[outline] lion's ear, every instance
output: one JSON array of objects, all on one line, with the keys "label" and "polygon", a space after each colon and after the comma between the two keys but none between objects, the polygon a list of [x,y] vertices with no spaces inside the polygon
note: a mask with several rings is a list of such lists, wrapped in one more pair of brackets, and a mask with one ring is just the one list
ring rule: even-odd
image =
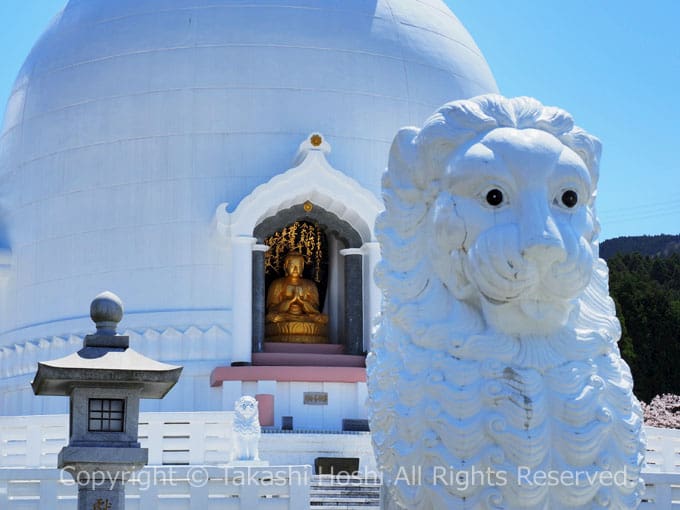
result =
[{"label": "lion's ear", "polygon": [[599,175],[599,165],[602,149],[601,141],[596,137],[591,135],[581,128],[575,127],[574,129],[562,136],[563,141],[583,159],[591,175],[592,185],[594,190],[597,186]]},{"label": "lion's ear", "polygon": [[461,250],[467,235],[466,226],[462,218],[458,215],[454,196],[450,193],[446,191],[441,191],[430,209],[431,219],[430,223],[433,229],[431,236],[433,241],[430,245],[432,249],[439,250],[449,253],[454,250]]},{"label": "lion's ear", "polygon": [[455,197],[444,190],[438,196],[430,210],[430,216],[429,223],[431,230],[428,234],[430,238],[426,246],[432,266],[433,271],[455,296],[461,299],[465,294],[464,289],[466,284],[459,258],[457,254],[462,250],[467,234],[465,222],[457,213]]},{"label": "lion's ear", "polygon": [[389,155],[388,167],[386,171],[383,175],[383,188],[395,191],[398,193],[411,191],[415,188],[414,173],[416,170],[418,154],[417,147],[415,143],[415,139],[419,132],[417,128],[411,127],[407,127],[399,130],[392,143]]}]

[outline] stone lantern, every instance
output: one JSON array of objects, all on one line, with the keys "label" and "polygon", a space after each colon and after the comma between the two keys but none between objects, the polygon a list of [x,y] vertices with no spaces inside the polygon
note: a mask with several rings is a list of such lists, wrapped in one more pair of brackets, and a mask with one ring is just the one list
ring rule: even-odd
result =
[{"label": "stone lantern", "polygon": [[138,436],[139,398],[163,398],[179,379],[183,367],[156,362],[129,348],[129,337],[116,334],[116,327],[123,315],[123,305],[114,293],[104,292],[91,302],[90,314],[97,327],[96,333],[86,336],[82,350],[63,358],[40,363],[32,385],[35,395],[57,395],[70,397],[70,419],[69,444],[60,451],[57,467],[67,470],[78,484],[78,510],[116,510],[125,508],[124,482],[136,471],[142,468],[148,462],[148,449],[139,447]]}]

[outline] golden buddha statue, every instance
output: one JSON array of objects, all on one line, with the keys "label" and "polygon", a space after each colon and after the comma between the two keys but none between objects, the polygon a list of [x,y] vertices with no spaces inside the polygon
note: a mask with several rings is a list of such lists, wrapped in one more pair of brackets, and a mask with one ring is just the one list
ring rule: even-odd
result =
[{"label": "golden buddha statue", "polygon": [[289,253],[284,260],[285,277],[279,278],[272,282],[267,293],[265,324],[265,340],[273,342],[312,343],[327,343],[327,328],[328,316],[319,311],[319,294],[315,283],[302,277],[304,266],[304,257],[298,253]]}]

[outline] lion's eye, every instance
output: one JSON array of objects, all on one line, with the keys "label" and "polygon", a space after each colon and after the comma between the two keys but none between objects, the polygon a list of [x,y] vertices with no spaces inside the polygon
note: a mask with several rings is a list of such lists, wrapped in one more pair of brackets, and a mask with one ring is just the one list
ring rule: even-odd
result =
[{"label": "lion's eye", "polygon": [[489,191],[486,196],[486,200],[489,205],[496,207],[500,205],[503,201],[503,193],[498,189],[494,188]]},{"label": "lion's eye", "polygon": [[578,197],[577,193],[573,190],[565,190],[562,195],[561,200],[564,205],[569,208],[572,208],[576,206],[578,202]]}]

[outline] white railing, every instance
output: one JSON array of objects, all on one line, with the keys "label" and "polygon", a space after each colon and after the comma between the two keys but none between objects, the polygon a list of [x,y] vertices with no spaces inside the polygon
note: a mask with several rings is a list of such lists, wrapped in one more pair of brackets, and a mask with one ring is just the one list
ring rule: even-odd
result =
[{"label": "white railing", "polygon": [[55,467],[57,456],[62,447],[68,443],[68,415],[43,415],[41,416],[20,416],[0,417],[0,467]]},{"label": "white railing", "polygon": [[680,430],[645,427],[647,439],[646,465],[643,475],[645,482],[646,490],[640,510],[680,510]]},{"label": "white railing", "polygon": [[[232,428],[233,412],[175,412],[171,413],[140,413],[139,434],[141,446],[149,449],[148,465],[222,465],[229,462],[233,447]],[[58,453],[68,442],[68,415],[40,415],[36,416],[0,417],[0,468],[6,467],[31,468],[56,466]],[[312,464],[319,451],[325,451],[328,455],[360,457],[363,469],[376,470],[369,437],[366,433],[335,434],[329,440],[328,433],[264,433],[259,445],[262,457],[277,465],[290,464],[297,465]]]},{"label": "white railing", "polygon": [[680,510],[680,474],[676,473],[648,473],[644,472],[643,476],[646,488],[639,510]]},{"label": "white railing", "polygon": [[149,465],[179,464],[200,465],[204,464],[211,465],[226,464],[230,459],[232,448],[232,432],[233,412],[186,412],[182,413],[140,413],[139,435],[141,446],[149,449]]},{"label": "white railing", "polygon": [[[126,510],[142,510],[168,508],[175,510],[208,510],[214,508],[240,510],[300,510],[309,508],[309,487],[311,480],[311,466],[293,466],[248,468],[244,467],[220,468],[213,466],[158,466],[144,469],[135,475],[134,479],[126,484]],[[55,469],[0,469],[0,510],[73,510],[77,505],[77,489],[69,474]]]},{"label": "white railing", "polygon": [[[140,413],[140,441],[144,447],[149,448],[149,466],[163,465],[220,466],[229,462],[232,447],[231,428],[233,412],[189,412],[185,413]],[[1,471],[6,480],[14,480],[10,488],[18,495],[24,490],[33,495],[49,489],[62,498],[58,482],[35,488],[35,483],[24,478],[56,471],[43,469],[25,469],[56,466],[58,452],[67,443],[68,417],[64,415],[43,415],[39,416],[0,417],[0,468],[17,468]],[[680,510],[680,430],[645,427],[647,438],[647,464],[643,476],[648,489],[640,509],[645,510]],[[271,460],[279,464],[305,464],[313,462],[314,452],[320,449],[338,448],[337,456],[361,456],[363,466],[371,466],[370,446],[366,435],[349,436],[317,434],[264,434],[260,446],[264,458],[268,458],[266,452],[271,449]],[[0,510],[6,508],[2,503],[3,486],[0,486]],[[183,492],[185,498],[194,495],[190,488]],[[284,450],[289,450],[290,458],[286,458]],[[40,508],[30,505],[22,508]],[[211,501],[221,498],[210,496]],[[169,487],[175,491],[180,487]],[[134,495],[134,487],[129,494]],[[278,497],[269,499],[286,499]]]},{"label": "white railing", "polygon": [[[231,435],[233,412],[177,412],[173,413],[140,413],[139,428],[139,436],[142,446],[149,449],[149,465],[173,464],[212,465],[224,464],[229,461],[232,448],[232,440]],[[68,443],[68,415],[40,415],[34,416],[0,417],[0,467],[55,467],[57,463],[57,456],[62,447]]]},{"label": "white railing", "polygon": [[676,473],[680,474],[680,429],[667,429],[651,427],[645,427],[645,433],[647,438],[646,467],[645,472],[654,473]]}]

